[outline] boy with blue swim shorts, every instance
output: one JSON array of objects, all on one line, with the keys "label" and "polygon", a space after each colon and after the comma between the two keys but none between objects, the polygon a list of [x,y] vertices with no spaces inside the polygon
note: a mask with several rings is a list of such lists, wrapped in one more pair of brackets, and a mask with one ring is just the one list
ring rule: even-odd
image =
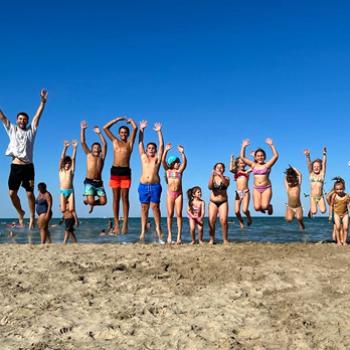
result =
[{"label": "boy with blue swim shorts", "polygon": [[[81,125],[81,144],[84,151],[87,156],[87,168],[86,177],[84,183],[85,188],[84,191],[84,195],[86,198],[83,204],[90,205],[89,214],[93,211],[94,206],[99,205],[105,205],[107,202],[106,194],[103,185],[102,176],[102,172],[107,151],[107,143],[100,130],[97,126],[94,127],[94,131],[98,136],[102,144],[102,148],[100,143],[96,142],[92,144],[91,149],[89,149],[86,143],[85,138],[85,131],[87,127],[87,122],[82,120]],[[96,200],[95,197],[99,197]]]},{"label": "boy with blue swim shorts", "polygon": [[139,199],[141,203],[141,226],[140,241],[144,240],[147,227],[149,208],[152,208],[154,217],[156,230],[160,244],[163,243],[161,225],[160,223],[161,219],[161,215],[159,206],[162,189],[160,182],[159,171],[164,150],[164,145],[163,136],[161,130],[161,124],[157,122],[154,126],[154,130],[158,133],[159,147],[157,153],[157,145],[154,143],[148,143],[145,150],[143,141],[144,137],[144,130],[147,126],[147,121],[142,120],[140,124],[139,137],[139,144],[138,144],[142,167],[142,173],[138,190],[139,194]]}]

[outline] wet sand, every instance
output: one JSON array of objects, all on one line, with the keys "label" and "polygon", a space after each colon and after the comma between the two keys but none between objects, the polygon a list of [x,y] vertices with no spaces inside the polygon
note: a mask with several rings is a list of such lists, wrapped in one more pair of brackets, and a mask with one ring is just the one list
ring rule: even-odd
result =
[{"label": "wet sand", "polygon": [[113,245],[54,245],[47,247],[20,245],[1,245],[0,290],[1,294],[0,329],[1,349],[179,349],[350,349],[350,279],[349,275],[350,247],[337,247],[333,244],[245,244],[206,246]]}]

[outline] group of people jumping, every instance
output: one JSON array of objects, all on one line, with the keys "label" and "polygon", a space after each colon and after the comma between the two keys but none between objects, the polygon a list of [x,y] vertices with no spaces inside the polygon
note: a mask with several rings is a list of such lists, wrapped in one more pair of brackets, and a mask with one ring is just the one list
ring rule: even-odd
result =
[{"label": "group of people jumping", "polygon": [[[138,188],[139,198],[141,205],[141,221],[140,240],[144,241],[148,223],[149,208],[153,210],[155,228],[159,241],[163,242],[161,223],[160,203],[162,188],[159,174],[160,168],[164,168],[167,187],[166,201],[167,215],[167,243],[173,243],[173,218],[176,213],[177,225],[176,243],[180,244],[182,240],[183,219],[182,215],[184,195],[182,185],[182,179],[187,163],[184,147],[180,145],[176,148],[180,156],[168,155],[172,147],[171,143],[164,144],[161,123],[155,123],[153,129],[157,133],[158,143],[151,142],[144,146],[144,133],[148,123],[143,119],[139,124],[138,149],[142,166],[142,171]],[[30,212],[29,229],[35,226],[35,209],[37,213],[41,243],[51,242],[49,223],[52,216],[52,195],[47,191],[46,184],[42,182],[38,184],[38,198],[34,197],[34,178],[33,149],[37,128],[48,97],[47,91],[43,89],[40,93],[40,104],[30,124],[28,114],[22,111],[17,114],[16,124],[12,124],[0,109],[0,116],[10,140],[6,153],[12,160],[8,184],[10,197],[19,219],[19,225],[23,227],[25,214],[17,193],[21,185],[26,190]],[[241,214],[246,215],[246,225],[252,225],[252,219],[249,209],[250,200],[249,177],[253,173],[253,205],[255,211],[273,215],[273,207],[271,203],[272,187],[269,175],[279,156],[272,140],[268,138],[266,142],[272,153],[272,157],[268,160],[265,150],[260,148],[250,153],[251,158],[246,157],[246,149],[250,143],[249,139],[243,140],[239,157],[231,156],[230,170],[236,183],[235,200],[235,214],[242,230],[245,224]],[[113,211],[114,215],[113,234],[126,234],[128,230],[129,206],[129,191],[131,184],[130,160],[138,129],[137,125],[133,119],[122,116],[113,119],[103,126],[103,130],[113,145],[113,164],[111,168],[109,184],[113,193]],[[311,217],[318,212],[326,213],[326,201],[330,206],[330,219],[334,221],[333,238],[338,245],[346,245],[348,229],[350,198],[345,192],[345,183],[342,178],[336,177],[333,188],[324,198],[324,183],[326,170],[327,152],[323,147],[323,158],[311,161],[310,152],[307,148],[304,152],[306,157],[310,181],[310,210],[307,216]],[[92,128],[100,140],[88,147],[85,136],[88,125],[86,121],[81,122],[80,142],[86,157],[86,177],[84,181],[84,203],[89,206],[89,214],[96,207],[108,203],[102,179],[102,173],[107,152],[107,142],[100,128]],[[65,224],[64,244],[69,238],[77,242],[73,227],[79,223],[75,209],[75,200],[73,182],[78,141],[64,141],[59,167],[60,191],[60,207]],[[221,224],[223,242],[228,243],[228,197],[227,190],[230,184],[230,178],[225,175],[225,164],[220,162],[214,165],[208,183],[210,199],[208,206],[209,243],[215,243],[215,226],[218,216]],[[303,221],[303,209],[300,201],[302,177],[301,171],[291,166],[285,172],[285,186],[288,198],[286,206],[285,218],[289,222],[295,218],[303,231],[305,227]],[[202,198],[202,189],[198,185],[187,190],[188,204],[187,208],[192,244],[196,243],[196,228],[199,243],[203,243],[203,227],[206,206]],[[131,125],[131,130],[126,124],[119,127],[117,137],[111,130],[112,126],[120,122]],[[123,213],[122,227],[120,227],[120,202],[122,203]],[[69,146],[73,146],[71,156],[67,155]]]}]

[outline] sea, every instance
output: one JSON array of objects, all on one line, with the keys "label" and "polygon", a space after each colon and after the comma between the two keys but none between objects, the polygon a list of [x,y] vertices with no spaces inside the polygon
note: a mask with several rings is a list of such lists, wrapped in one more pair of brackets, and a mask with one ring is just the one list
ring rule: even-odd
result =
[{"label": "sea", "polygon": [[[311,243],[322,242],[326,243],[331,242],[332,226],[326,217],[316,217],[304,220],[305,226],[305,230],[301,232],[296,222],[287,223],[283,217],[259,217],[253,218],[253,225],[240,229],[237,221],[234,217],[229,217],[229,240],[232,242],[254,242],[287,243],[298,242]],[[129,231],[127,234],[114,236],[108,234],[111,219],[107,218],[79,218],[80,225],[76,230],[78,242],[83,243],[103,244],[107,243],[124,244],[132,244],[138,242],[140,231],[140,218],[129,218]],[[25,244],[29,243],[36,244],[40,243],[40,237],[38,229],[29,230],[28,227],[21,228],[15,225],[16,221],[13,219],[0,219],[0,243],[5,244]],[[51,235],[52,243],[59,243],[63,241],[64,231],[64,224],[60,224],[60,219],[52,219],[49,228]],[[151,217],[150,222],[150,228],[146,235],[145,243],[159,243],[155,233],[153,220]],[[184,218],[182,239],[184,243],[191,241],[189,230],[188,218]],[[221,230],[219,220],[216,225],[216,240],[218,244],[222,242]],[[204,226],[204,240],[208,242],[209,238],[208,222],[206,218]],[[165,241],[167,237],[166,222],[166,218],[163,218],[161,223]],[[173,240],[176,240],[176,220],[174,220],[173,229]]]}]

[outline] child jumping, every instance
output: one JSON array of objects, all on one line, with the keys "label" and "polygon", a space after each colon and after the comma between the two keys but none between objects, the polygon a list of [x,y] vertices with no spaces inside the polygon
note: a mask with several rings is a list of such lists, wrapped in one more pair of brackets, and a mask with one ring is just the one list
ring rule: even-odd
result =
[{"label": "child jumping", "polygon": [[267,138],[265,142],[269,145],[272,151],[273,155],[270,160],[266,161],[266,152],[260,148],[254,151],[254,162],[245,157],[245,152],[246,148],[250,143],[249,139],[243,140],[241,150],[240,156],[243,161],[249,166],[250,166],[254,175],[253,197],[254,207],[255,211],[260,211],[264,213],[267,209],[268,214],[272,215],[273,211],[273,207],[270,203],[272,196],[272,186],[269,177],[270,172],[272,167],[277,161],[279,156],[277,151],[273,143],[272,139]]},{"label": "child jumping", "polygon": [[181,245],[182,239],[182,232],[183,220],[182,216],[183,202],[182,179],[182,175],[185,169],[187,164],[187,160],[184,152],[184,148],[179,144],[178,149],[182,159],[182,164],[179,158],[175,156],[171,156],[166,160],[168,152],[172,147],[171,143],[168,143],[165,148],[162,158],[162,163],[164,168],[166,172],[166,181],[168,186],[167,195],[167,223],[168,235],[167,242],[172,244],[172,225],[174,213],[174,209],[176,210],[177,224],[178,230],[176,243]]},{"label": "child jumping", "polygon": [[297,219],[300,229],[304,230],[305,228],[303,221],[303,209],[301,204],[300,195],[301,186],[302,180],[302,175],[299,170],[291,166],[285,170],[286,175],[284,180],[288,198],[288,202],[286,206],[285,218],[287,222],[291,222],[295,218]]},{"label": "child jumping", "polygon": [[307,216],[310,218],[317,213],[318,208],[322,214],[326,212],[326,205],[325,200],[323,196],[323,190],[326,170],[327,156],[327,151],[325,146],[323,149],[323,156],[322,160],[318,159],[311,161],[310,154],[310,150],[305,148],[304,153],[306,158],[310,181],[310,210]]},{"label": "child jumping", "polygon": [[75,169],[75,161],[78,142],[74,139],[71,144],[73,149],[72,153],[72,157],[66,155],[67,150],[70,144],[68,141],[64,141],[64,144],[59,165],[60,192],[60,202],[61,212],[65,213],[67,209],[71,212],[76,221],[77,221],[75,209],[75,199],[73,185],[73,181]]},{"label": "child jumping", "polygon": [[249,209],[250,197],[250,192],[248,187],[249,175],[250,171],[245,169],[246,164],[239,156],[236,160],[233,155],[231,155],[230,166],[230,172],[234,174],[234,180],[236,181],[235,202],[235,214],[238,220],[241,229],[245,228],[243,220],[241,213],[241,205],[243,212],[247,217],[247,224],[248,226],[252,224],[252,220]]},{"label": "child jumping", "polygon": [[204,243],[203,238],[203,221],[205,213],[205,202],[201,199],[202,193],[200,186],[196,186],[191,188],[187,191],[188,200],[188,204],[187,213],[188,214],[191,237],[191,244],[195,244],[196,240],[195,239],[195,230],[197,225],[199,243],[202,244]]}]

